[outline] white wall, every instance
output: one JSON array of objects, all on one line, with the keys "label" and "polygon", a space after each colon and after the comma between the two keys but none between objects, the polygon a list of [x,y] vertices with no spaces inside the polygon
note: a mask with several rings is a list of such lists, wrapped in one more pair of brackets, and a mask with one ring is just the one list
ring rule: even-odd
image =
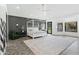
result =
[{"label": "white wall", "polygon": [[[52,33],[55,35],[63,35],[72,36],[79,37],[79,15],[76,15],[67,17],[55,18],[51,18],[55,21],[51,21],[53,22],[52,25]],[[77,22],[78,27],[78,29],[77,27],[78,32],[65,32],[65,22],[72,22],[73,21],[77,21],[78,23]],[[57,32],[57,23],[63,23],[63,32]]]}]

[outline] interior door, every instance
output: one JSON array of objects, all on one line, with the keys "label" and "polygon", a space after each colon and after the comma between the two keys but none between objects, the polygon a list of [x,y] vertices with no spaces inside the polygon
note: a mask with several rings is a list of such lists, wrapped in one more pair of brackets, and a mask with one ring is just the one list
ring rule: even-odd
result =
[{"label": "interior door", "polygon": [[47,32],[48,34],[52,34],[52,22],[47,22]]}]

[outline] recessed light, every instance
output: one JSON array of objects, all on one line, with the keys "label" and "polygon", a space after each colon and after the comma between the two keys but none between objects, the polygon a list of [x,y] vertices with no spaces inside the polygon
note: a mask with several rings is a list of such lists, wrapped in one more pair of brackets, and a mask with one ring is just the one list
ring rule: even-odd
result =
[{"label": "recessed light", "polygon": [[17,6],[16,9],[20,9],[20,6]]}]

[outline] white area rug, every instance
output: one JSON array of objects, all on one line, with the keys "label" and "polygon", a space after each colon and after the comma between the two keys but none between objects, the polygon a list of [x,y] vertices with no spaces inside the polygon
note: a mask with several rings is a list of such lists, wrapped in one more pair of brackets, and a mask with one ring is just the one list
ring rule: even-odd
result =
[{"label": "white area rug", "polygon": [[71,45],[76,39],[76,38],[69,37],[55,36],[47,35],[47,36],[35,39],[29,40],[25,40],[24,43],[35,53],[33,54],[40,55],[58,55],[59,54]]}]

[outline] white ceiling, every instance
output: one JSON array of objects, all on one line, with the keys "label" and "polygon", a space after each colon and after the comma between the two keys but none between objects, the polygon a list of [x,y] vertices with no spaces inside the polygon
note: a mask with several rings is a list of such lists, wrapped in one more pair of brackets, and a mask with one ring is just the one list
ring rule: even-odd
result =
[{"label": "white ceiling", "polygon": [[[35,18],[41,19],[54,17],[57,16],[61,16],[68,15],[72,14],[70,15],[77,13],[79,13],[79,3],[78,5],[76,4],[63,4],[65,5],[61,4],[51,4],[47,5],[49,4],[45,5],[47,4],[43,5],[45,6],[45,8],[40,4],[8,4],[7,7],[8,11],[8,15],[21,16],[22,17]],[[46,10],[43,10],[44,9]],[[44,11],[44,12],[43,13],[43,11]],[[46,14],[46,15],[45,16],[45,14]]]}]

